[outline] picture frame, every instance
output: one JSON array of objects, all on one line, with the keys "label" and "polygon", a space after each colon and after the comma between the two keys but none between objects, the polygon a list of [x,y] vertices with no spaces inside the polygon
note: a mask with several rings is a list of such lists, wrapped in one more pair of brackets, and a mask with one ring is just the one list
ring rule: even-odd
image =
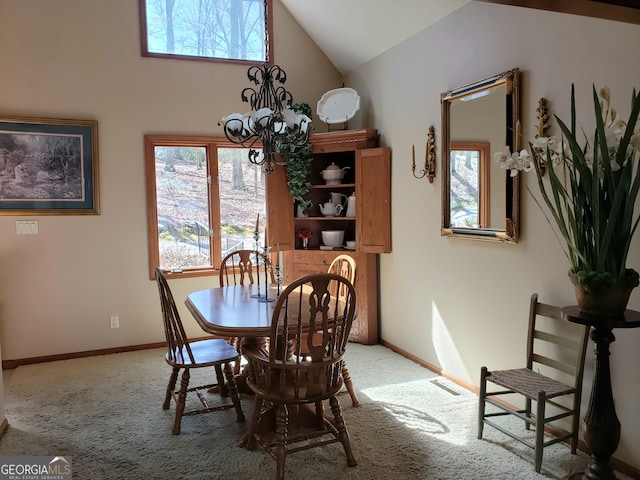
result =
[{"label": "picture frame", "polygon": [[81,120],[10,116],[0,115],[0,215],[70,215],[99,214],[98,125],[97,120]]}]

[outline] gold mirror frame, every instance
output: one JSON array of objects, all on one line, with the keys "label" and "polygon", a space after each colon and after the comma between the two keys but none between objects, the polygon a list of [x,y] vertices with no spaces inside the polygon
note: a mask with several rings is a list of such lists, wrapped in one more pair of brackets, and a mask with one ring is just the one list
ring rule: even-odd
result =
[{"label": "gold mirror frame", "polygon": [[[519,69],[515,68],[497,75],[441,94],[442,118],[442,220],[441,235],[511,243],[517,243],[519,236],[519,176],[511,177],[506,169],[494,177],[500,180],[491,184],[486,181],[487,173],[481,174],[478,183],[478,190],[489,185],[490,192],[479,192],[478,198],[489,199],[504,194],[504,225],[496,226],[476,225],[465,227],[451,226],[451,155],[452,149],[451,126],[451,106],[453,102],[483,97],[490,93],[504,91],[506,127],[504,133],[498,132],[502,144],[492,143],[488,162],[491,168],[500,168],[493,160],[495,154],[504,150],[506,144],[512,152],[519,149],[519,95]],[[452,142],[470,141],[470,139],[454,138]],[[485,142],[486,138],[474,138],[475,142]],[[499,186],[504,181],[504,188]],[[483,122],[488,121],[483,116]]]}]

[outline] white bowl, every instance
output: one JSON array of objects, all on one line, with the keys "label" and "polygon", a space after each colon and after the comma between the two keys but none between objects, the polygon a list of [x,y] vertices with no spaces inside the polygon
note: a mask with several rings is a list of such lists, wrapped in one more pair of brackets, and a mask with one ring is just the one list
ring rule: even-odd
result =
[{"label": "white bowl", "polygon": [[350,241],[346,241],[346,247],[351,248],[355,248],[356,244],[355,240],[348,240]]},{"label": "white bowl", "polygon": [[344,230],[327,230],[321,232],[322,237],[322,241],[324,245],[332,247],[337,247],[342,246],[344,239]]}]

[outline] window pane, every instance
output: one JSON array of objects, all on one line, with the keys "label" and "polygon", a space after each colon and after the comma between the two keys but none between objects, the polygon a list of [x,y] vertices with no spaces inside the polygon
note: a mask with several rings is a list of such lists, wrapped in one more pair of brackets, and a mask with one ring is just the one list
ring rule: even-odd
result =
[{"label": "window pane", "polygon": [[149,53],[182,55],[199,57],[244,60],[265,62],[266,58],[265,4],[263,0],[144,0],[146,4],[147,45]]},{"label": "window pane", "polygon": [[206,157],[206,149],[202,147],[182,147],[156,146],[154,150],[156,178],[156,196],[158,223],[158,237],[160,260],[160,267],[167,269],[181,269],[187,267],[208,267],[212,265],[210,258],[209,220]]},{"label": "window pane", "polygon": [[265,184],[264,173],[261,167],[250,163],[248,159],[248,149],[240,148],[218,148],[218,166],[220,197],[220,221],[222,245],[222,256],[234,250],[254,248],[254,237],[257,215],[260,214],[259,238],[260,243],[264,246],[265,212]]},{"label": "window pane", "polygon": [[479,151],[471,151],[453,150],[451,153],[450,177],[451,203],[450,209],[451,213],[450,223],[451,227],[479,227],[479,177],[480,173],[479,164]]}]

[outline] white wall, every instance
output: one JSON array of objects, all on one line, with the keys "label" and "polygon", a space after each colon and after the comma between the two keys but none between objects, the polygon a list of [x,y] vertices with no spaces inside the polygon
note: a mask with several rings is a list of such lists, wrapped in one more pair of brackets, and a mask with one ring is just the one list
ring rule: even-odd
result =
[{"label": "white wall", "polygon": [[[632,88],[640,89],[640,64],[636,53],[640,40],[640,26],[529,9],[473,2],[348,75],[344,82],[363,96],[360,123],[381,130],[383,142],[392,148],[392,210],[393,254],[381,256],[381,336],[387,341],[465,381],[477,385],[481,365],[496,369],[523,365],[529,296],[538,291],[541,301],[563,306],[576,303],[567,274],[568,262],[539,209],[523,187],[521,211],[521,242],[513,246],[440,236],[441,171],[433,184],[413,178],[410,171],[411,145],[416,143],[416,157],[422,158],[429,124],[436,125],[439,163],[441,148],[440,93],[517,67],[521,68],[523,133],[533,139],[539,97],[548,98],[551,112],[568,119],[571,82],[575,82],[579,116],[590,130],[593,120],[592,83],[599,87],[605,84],[611,88],[614,106],[623,117],[629,114]],[[640,398],[638,345],[640,341],[640,329],[616,330],[617,341],[611,345],[612,380],[617,411],[623,425],[621,442],[615,456],[640,468],[640,417],[636,416]],[[629,266],[640,269],[640,240],[636,236],[629,258]],[[593,356],[590,351],[585,381],[584,412],[587,406],[592,375]],[[640,309],[640,288],[631,297],[630,308]],[[528,177],[526,183],[537,190],[533,177]]]},{"label": "white wall", "polygon": [[[206,62],[145,58],[141,56],[137,0],[1,0],[0,5],[0,114],[62,118],[98,119],[101,215],[97,216],[38,216],[39,235],[16,235],[15,221],[24,217],[0,216],[0,331],[3,359],[9,360],[164,341],[156,284],[148,279],[147,216],[144,168],[143,136],[149,134],[224,135],[217,122],[223,115],[249,107],[240,100],[241,89],[249,85],[246,66]],[[325,91],[341,85],[341,75],[277,0],[274,9],[275,60],[289,75],[285,86],[292,92],[295,102],[307,102],[313,107]],[[218,284],[212,277],[171,282],[176,298],[184,298],[188,292]],[[119,314],[121,328],[110,330],[108,316]],[[202,333],[194,322],[188,322],[192,336]],[[178,302],[186,319],[191,317],[182,302]]]}]

